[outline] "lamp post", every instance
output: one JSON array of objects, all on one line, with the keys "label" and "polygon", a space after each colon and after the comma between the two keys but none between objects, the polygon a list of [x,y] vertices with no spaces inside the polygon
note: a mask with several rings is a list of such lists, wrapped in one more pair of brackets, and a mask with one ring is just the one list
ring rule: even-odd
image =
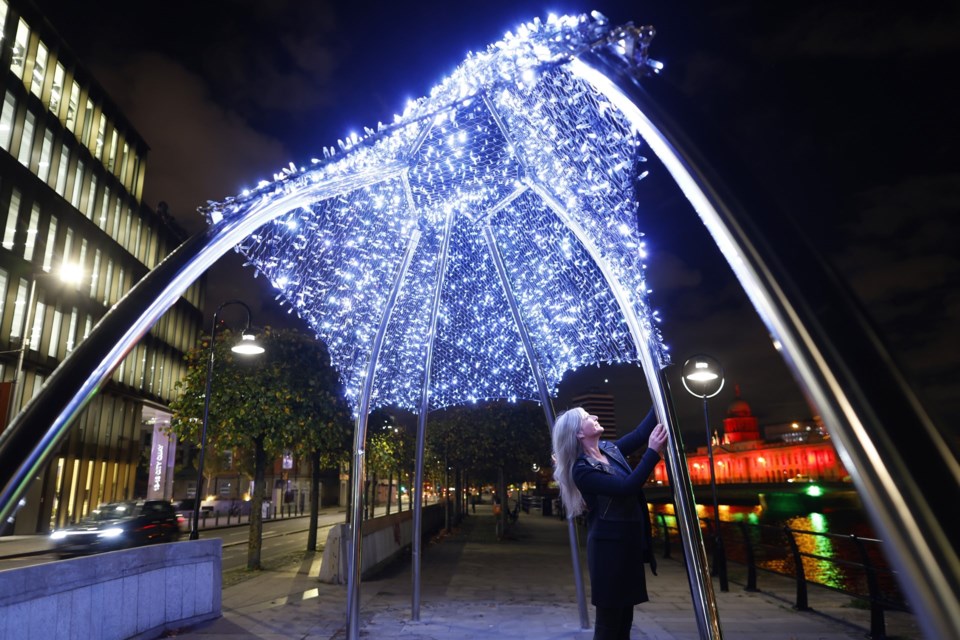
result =
[{"label": "lamp post", "polygon": [[707,355],[696,355],[684,362],[681,375],[683,384],[687,391],[693,395],[702,398],[707,441],[707,448],[713,504],[714,526],[715,535],[714,560],[719,578],[721,591],[728,591],[728,586],[725,555],[720,527],[719,505],[714,462],[712,438],[709,421],[707,398],[718,395],[724,384],[723,369],[717,360]]},{"label": "lamp post", "polygon": [[36,273],[32,276],[28,297],[23,330],[16,369],[15,368],[7,419],[8,424],[22,407],[24,386],[23,382],[24,374],[24,363],[26,354],[29,349],[34,320],[33,315],[36,304],[38,280],[55,275],[61,282],[77,284],[83,279],[83,270],[77,265],[64,262],[59,271],[55,274],[43,272]]},{"label": "lamp post", "polygon": [[205,384],[204,406],[201,431],[201,439],[197,473],[196,491],[190,536],[189,540],[197,540],[199,536],[199,516],[202,497],[203,473],[213,371],[215,358],[216,336],[219,313],[227,306],[236,304],[242,306],[246,312],[246,325],[241,334],[241,341],[230,349],[242,355],[254,355],[264,353],[264,348],[256,343],[255,337],[251,331],[251,312],[249,306],[239,300],[231,300],[221,304],[214,313],[211,332],[209,356]]}]

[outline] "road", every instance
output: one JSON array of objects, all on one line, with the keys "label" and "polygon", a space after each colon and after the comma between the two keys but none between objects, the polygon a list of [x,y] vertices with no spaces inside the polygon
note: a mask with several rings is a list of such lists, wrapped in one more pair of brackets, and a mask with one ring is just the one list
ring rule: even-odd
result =
[{"label": "road", "polygon": [[[305,550],[306,546],[309,517],[302,517],[264,521],[261,560],[262,564],[267,565],[293,553]],[[201,538],[220,538],[223,542],[222,571],[226,572],[246,566],[249,531],[247,524],[201,531]],[[32,549],[42,552],[35,555],[23,555],[8,557],[0,557],[0,571],[8,569],[60,561],[54,553],[42,553],[46,543],[46,538],[38,536]],[[344,521],[346,511],[334,508],[322,510],[318,518],[318,547],[322,549],[330,529],[333,525]],[[377,515],[381,515],[384,509],[379,508]],[[187,533],[180,538],[185,541]]]}]

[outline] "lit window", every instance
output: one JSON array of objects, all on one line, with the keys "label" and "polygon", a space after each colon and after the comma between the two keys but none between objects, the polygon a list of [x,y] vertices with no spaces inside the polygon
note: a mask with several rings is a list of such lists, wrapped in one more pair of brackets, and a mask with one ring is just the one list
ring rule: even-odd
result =
[{"label": "lit window", "polygon": [[16,102],[14,96],[7,90],[2,107],[0,107],[0,146],[8,152],[13,130],[13,119],[16,108]]},{"label": "lit window", "polygon": [[96,297],[97,287],[102,254],[100,249],[95,249],[94,259],[90,275],[91,280],[90,285],[89,295],[92,299]]},{"label": "lit window", "polygon": [[65,239],[60,268],[61,278],[67,278],[66,273],[73,270],[71,263],[72,247],[74,236],[74,231],[67,227],[65,234]]},{"label": "lit window", "polygon": [[90,136],[92,128],[94,112],[94,103],[89,99],[87,99],[85,110],[83,116],[83,123],[82,128],[81,141],[84,146],[89,146]]},{"label": "lit window", "polygon": [[142,239],[141,231],[142,221],[138,215],[136,222],[136,229],[134,233],[133,242],[133,250],[130,252],[139,259],[141,259],[140,253],[141,243],[141,237]]},{"label": "lit window", "polygon": [[127,178],[129,145],[125,142],[123,145],[123,149],[121,157],[120,166],[120,180],[123,185],[128,186],[126,182]]},{"label": "lit window", "polygon": [[65,124],[69,131],[74,132],[75,128],[78,106],[79,108],[79,86],[74,80],[71,84],[71,88],[67,108],[67,112]]},{"label": "lit window", "polygon": [[58,305],[54,310],[49,343],[47,351],[47,355],[52,358],[57,358],[61,341],[61,334],[63,314]]},{"label": "lit window", "polygon": [[74,208],[79,208],[80,198],[82,191],[85,165],[82,161],[78,160],[76,168],[72,194],[70,202]]},{"label": "lit window", "polygon": [[0,42],[2,42],[4,37],[5,27],[5,23],[7,15],[8,9],[8,5],[6,0],[0,0]]},{"label": "lit window", "polygon": [[50,272],[53,265],[54,248],[58,221],[55,216],[51,216],[48,229],[46,245],[44,249],[44,256],[42,266],[43,272]]},{"label": "lit window", "polygon": [[[118,242],[128,251],[129,251],[128,241],[130,236],[132,218],[129,211],[124,212],[124,229],[121,238],[118,238]],[[118,201],[118,208],[119,206],[119,199]]]},{"label": "lit window", "polygon": [[102,160],[103,144],[104,146],[106,119],[102,113],[99,117],[98,129],[94,154],[98,160]]},{"label": "lit window", "polygon": [[24,249],[24,257],[28,262],[33,260],[39,224],[40,208],[35,202],[32,207],[31,215],[28,227],[26,233],[26,237]]},{"label": "lit window", "polygon": [[119,267],[118,272],[119,270],[117,281],[116,298],[114,298],[118,300],[126,293],[125,278],[125,271],[123,267]]},{"label": "lit window", "polygon": [[30,32],[27,23],[22,19],[20,19],[12,51],[10,70],[19,78],[22,79],[23,75],[25,61]]},{"label": "lit window", "polygon": [[52,157],[53,133],[49,130],[45,130],[37,172],[39,178],[46,183],[49,178],[50,168]]},{"label": "lit window", "polygon": [[64,196],[67,180],[67,174],[69,162],[69,149],[65,144],[61,148],[60,159],[57,171],[57,177],[54,189],[62,198]]},{"label": "lit window", "polygon": [[105,306],[110,306],[111,302],[110,296],[111,296],[113,269],[113,260],[108,257],[104,281],[103,295],[102,304]]},{"label": "lit window", "polygon": [[35,351],[39,349],[42,333],[42,329],[46,311],[46,307],[45,302],[37,301],[33,312],[32,323],[32,327],[27,329],[29,334],[30,349]]},{"label": "lit window", "polygon": [[23,335],[23,327],[29,292],[30,284],[26,279],[20,277],[19,281],[17,295],[15,300],[13,317],[10,330],[10,338],[19,340]]},{"label": "lit window", "polygon": [[111,140],[109,154],[107,161],[107,169],[112,172],[114,171],[117,151],[118,139],[116,130],[115,129],[111,131]]},{"label": "lit window", "polygon": [[48,59],[48,49],[42,42],[38,42],[38,46],[35,58],[30,87],[31,92],[38,97],[42,98],[42,94]]},{"label": "lit window", "polygon": [[21,200],[20,192],[14,188],[11,193],[11,197],[7,217],[2,245],[6,249],[12,249],[15,241],[16,226]]},{"label": "lit window", "polygon": [[107,230],[107,225],[109,208],[110,196],[111,193],[109,187],[104,186],[104,191],[101,200],[101,208],[100,215],[97,221],[98,226],[103,230]]},{"label": "lit window", "polygon": [[95,210],[97,187],[98,180],[95,173],[91,172],[90,181],[86,203],[86,206],[84,212],[86,216],[92,220]]},{"label": "lit window", "polygon": [[20,146],[18,154],[18,161],[25,166],[29,168],[32,153],[35,124],[35,116],[28,111],[26,115],[23,128],[21,133]]},{"label": "lit window", "polygon": [[58,62],[55,67],[53,82],[51,88],[49,103],[49,109],[54,115],[59,117],[59,112],[64,84],[65,72],[63,65]]},{"label": "lit window", "polygon": [[[0,318],[2,318],[6,299],[6,295],[8,283],[8,273],[4,269],[0,269]],[[0,26],[2,26],[2,19],[0,19]],[[0,0],[1,4],[3,0]]]},{"label": "lit window", "polygon": [[121,218],[121,203],[119,197],[115,199],[111,237],[120,242],[119,238]]},{"label": "lit window", "polygon": [[81,239],[80,255],[78,260],[79,270],[79,276],[75,279],[74,284],[76,289],[79,290],[84,276],[84,271],[86,268],[86,262],[88,250],[88,242],[86,238]]}]

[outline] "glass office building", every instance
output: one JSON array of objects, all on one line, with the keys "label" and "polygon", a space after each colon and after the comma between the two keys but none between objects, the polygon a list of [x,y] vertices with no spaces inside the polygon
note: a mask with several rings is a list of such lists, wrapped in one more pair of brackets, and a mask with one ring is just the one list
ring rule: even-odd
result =
[{"label": "glass office building", "polygon": [[[166,211],[153,211],[141,202],[147,164],[147,144],[31,3],[21,0],[0,0],[0,94],[0,412],[2,429],[34,395],[57,365],[89,334],[95,324],[126,292],[185,238]],[[176,381],[186,372],[182,356],[200,337],[202,320],[203,282],[199,280],[135,347],[70,430],[70,435],[28,492],[26,506],[18,513],[13,533],[41,532],[76,520],[101,502],[141,496],[171,497],[174,447],[166,444],[162,427],[169,422],[168,404]]]}]

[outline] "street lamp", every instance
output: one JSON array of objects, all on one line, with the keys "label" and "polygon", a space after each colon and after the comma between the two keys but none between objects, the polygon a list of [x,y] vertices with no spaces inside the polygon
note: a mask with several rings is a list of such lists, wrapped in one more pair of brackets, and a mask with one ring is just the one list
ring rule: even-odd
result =
[{"label": "street lamp", "polygon": [[709,420],[707,399],[718,395],[724,384],[724,375],[722,367],[715,358],[705,355],[697,355],[689,359],[684,363],[681,374],[682,383],[690,394],[702,398],[707,441],[708,458],[713,502],[715,536],[714,559],[719,579],[721,591],[728,591],[728,586],[725,555],[720,528],[719,505],[715,472],[712,439]]},{"label": "street lamp", "polygon": [[17,365],[12,383],[12,390],[7,418],[8,424],[22,407],[24,387],[23,381],[24,375],[23,369],[26,354],[29,349],[31,335],[33,331],[33,316],[37,295],[37,282],[42,278],[55,276],[63,283],[79,285],[83,278],[83,270],[79,265],[64,262],[56,273],[39,272],[33,275],[28,296],[24,325],[19,352]]},{"label": "street lamp", "polygon": [[196,489],[191,529],[189,540],[197,540],[199,536],[199,516],[202,497],[203,473],[213,371],[215,358],[216,336],[219,313],[227,306],[235,304],[243,307],[246,312],[246,326],[241,334],[241,341],[233,346],[230,350],[242,355],[256,355],[264,352],[264,348],[257,343],[251,328],[251,312],[249,307],[243,302],[239,300],[231,300],[221,304],[216,310],[213,316],[208,364],[206,375],[203,417],[202,421],[200,451],[198,461]]}]

